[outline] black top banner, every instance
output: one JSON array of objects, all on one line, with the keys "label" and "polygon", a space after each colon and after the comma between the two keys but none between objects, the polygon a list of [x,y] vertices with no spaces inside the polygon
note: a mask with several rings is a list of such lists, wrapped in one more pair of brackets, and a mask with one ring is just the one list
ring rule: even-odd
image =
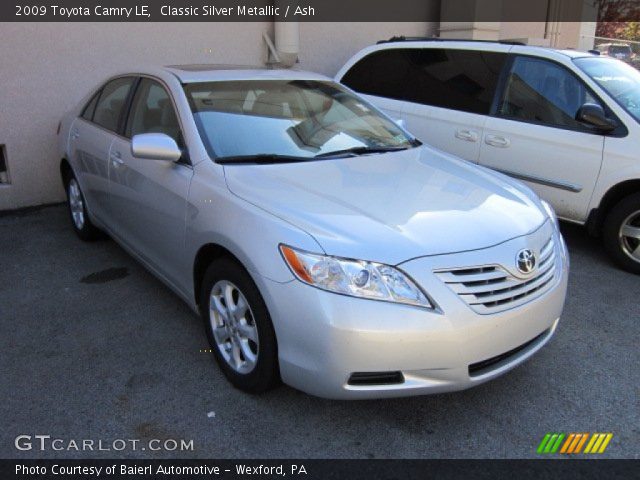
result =
[{"label": "black top banner", "polygon": [[451,22],[526,22],[571,21],[627,22],[640,20],[640,0],[360,0],[108,0],[3,0],[0,4],[0,21],[19,22],[29,21],[68,22],[170,22],[178,21],[235,22],[267,21],[364,22],[380,21],[387,22],[446,21]]}]

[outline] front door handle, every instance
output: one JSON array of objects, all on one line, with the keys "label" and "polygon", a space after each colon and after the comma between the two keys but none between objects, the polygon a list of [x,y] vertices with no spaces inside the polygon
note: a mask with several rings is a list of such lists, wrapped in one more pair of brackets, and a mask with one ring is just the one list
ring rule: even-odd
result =
[{"label": "front door handle", "polygon": [[120,165],[124,164],[124,161],[122,159],[121,153],[116,151],[114,152],[112,152],[110,156],[111,156],[112,163],[115,165]]},{"label": "front door handle", "polygon": [[489,134],[485,136],[485,143],[492,146],[499,148],[506,148],[510,146],[510,140],[502,136]]},{"label": "front door handle", "polygon": [[472,142],[477,142],[479,136],[477,132],[472,130],[461,129],[457,129],[455,133],[455,137],[462,140]]},{"label": "front door handle", "polygon": [[71,133],[71,138],[74,140],[79,138],[80,136],[78,130],[73,130]]}]

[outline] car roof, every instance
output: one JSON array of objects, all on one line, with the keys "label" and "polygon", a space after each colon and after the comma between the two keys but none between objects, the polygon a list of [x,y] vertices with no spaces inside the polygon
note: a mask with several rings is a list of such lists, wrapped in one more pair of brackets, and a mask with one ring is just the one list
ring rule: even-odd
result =
[{"label": "car roof", "polygon": [[263,66],[239,65],[203,64],[190,64],[188,65],[172,65],[164,67],[164,70],[175,76],[183,83],[188,83],[214,81],[255,80],[309,80],[332,81],[332,79],[322,75],[310,72],[292,69],[276,69]]},{"label": "car roof", "polygon": [[567,57],[574,58],[588,56],[594,56],[594,54],[589,52],[585,52],[569,49],[559,49],[543,46],[527,45],[517,41],[500,40],[496,41],[440,38],[436,37],[428,38],[392,37],[391,39],[379,41],[376,45],[369,47],[372,51],[390,48],[416,48],[434,46],[456,49],[467,48],[475,50],[489,50],[508,51],[516,48],[518,52],[529,51],[532,53],[547,54],[560,54]]}]

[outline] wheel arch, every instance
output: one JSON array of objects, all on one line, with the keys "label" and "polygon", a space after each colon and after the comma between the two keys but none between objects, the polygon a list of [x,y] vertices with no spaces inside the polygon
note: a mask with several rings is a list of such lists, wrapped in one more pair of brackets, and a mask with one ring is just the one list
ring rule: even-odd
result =
[{"label": "wheel arch", "polygon": [[73,174],[73,170],[68,160],[64,156],[60,161],[59,168],[62,182],[64,187],[66,187],[66,183]]},{"label": "wheel arch", "polygon": [[629,195],[640,192],[640,179],[631,179],[619,183],[609,188],[602,198],[597,208],[591,210],[587,223],[588,230],[592,235],[599,236],[605,219],[607,215],[616,204]]},{"label": "wheel arch", "polygon": [[217,243],[208,243],[201,246],[197,252],[193,264],[192,272],[193,278],[193,292],[195,305],[199,307],[200,301],[200,292],[205,273],[210,264],[214,261],[221,258],[228,258],[236,262],[246,270],[248,270],[241,260],[227,248]]}]

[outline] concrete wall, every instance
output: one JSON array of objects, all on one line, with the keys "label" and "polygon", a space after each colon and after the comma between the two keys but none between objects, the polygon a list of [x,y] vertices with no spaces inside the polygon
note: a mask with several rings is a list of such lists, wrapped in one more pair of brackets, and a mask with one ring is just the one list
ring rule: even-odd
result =
[{"label": "concrete wall", "polygon": [[[5,144],[11,185],[0,185],[0,210],[11,209],[64,200],[58,171],[59,159],[56,154],[56,129],[60,116],[97,84],[117,71],[132,69],[142,64],[160,65],[190,63],[262,64],[266,58],[266,50],[262,40],[262,32],[272,32],[272,23],[248,23],[0,23],[0,144]],[[350,56],[365,46],[393,35],[425,35],[434,33],[438,23],[428,22],[408,23],[304,23],[300,25],[301,41],[300,68],[333,75]]]},{"label": "concrete wall", "polygon": [[501,24],[499,37],[501,40],[518,39],[528,38],[531,39],[544,39],[545,31],[545,22],[505,22]]}]

